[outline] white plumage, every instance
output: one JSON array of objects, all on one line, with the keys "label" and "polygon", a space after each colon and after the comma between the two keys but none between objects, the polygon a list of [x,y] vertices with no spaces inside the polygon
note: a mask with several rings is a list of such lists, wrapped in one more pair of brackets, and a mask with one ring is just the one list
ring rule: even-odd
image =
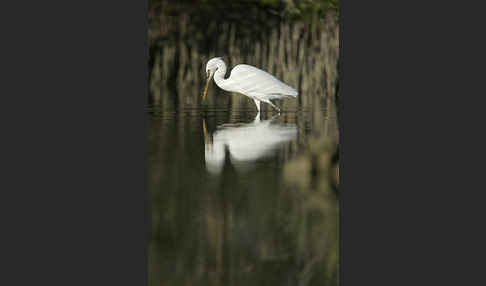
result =
[{"label": "white plumage", "polygon": [[209,60],[206,66],[207,80],[203,95],[203,101],[206,95],[210,80],[213,76],[216,84],[222,89],[226,91],[240,93],[253,99],[259,112],[260,112],[260,102],[264,102],[269,104],[279,112],[281,110],[270,101],[274,99],[293,98],[297,97],[298,93],[294,88],[284,83],[274,76],[262,70],[252,66],[244,64],[239,64],[232,69],[230,75],[226,80],[224,77],[227,70],[226,63],[219,57]]},{"label": "white plumage", "polygon": [[206,129],[205,121],[203,121],[203,131],[205,139],[205,157],[206,167],[209,172],[215,174],[219,174],[223,170],[227,149],[230,156],[230,160],[233,166],[239,171],[244,171],[248,165],[263,157],[271,156],[279,146],[294,139],[297,135],[297,128],[295,124],[280,124],[275,122],[275,117],[269,120],[261,121],[258,113],[253,122],[245,124],[226,124],[219,126],[214,134],[210,135]]}]

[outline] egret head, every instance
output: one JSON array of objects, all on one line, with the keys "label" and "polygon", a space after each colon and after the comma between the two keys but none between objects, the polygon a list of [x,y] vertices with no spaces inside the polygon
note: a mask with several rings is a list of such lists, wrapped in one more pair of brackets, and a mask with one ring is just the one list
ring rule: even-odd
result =
[{"label": "egret head", "polygon": [[222,62],[224,63],[221,57],[216,57],[211,59],[207,62],[206,69],[207,80],[203,95],[203,99],[204,101],[207,94],[207,92],[209,85],[209,84],[216,70],[218,69]]}]

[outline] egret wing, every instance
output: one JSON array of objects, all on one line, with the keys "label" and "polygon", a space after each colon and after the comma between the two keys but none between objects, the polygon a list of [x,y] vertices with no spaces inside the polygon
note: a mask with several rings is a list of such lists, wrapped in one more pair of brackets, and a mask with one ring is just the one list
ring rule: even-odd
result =
[{"label": "egret wing", "polygon": [[240,64],[233,68],[227,83],[233,90],[249,96],[256,95],[263,96],[267,99],[276,99],[286,97],[295,97],[299,94],[294,88],[284,83],[274,76],[264,71],[250,65]]}]

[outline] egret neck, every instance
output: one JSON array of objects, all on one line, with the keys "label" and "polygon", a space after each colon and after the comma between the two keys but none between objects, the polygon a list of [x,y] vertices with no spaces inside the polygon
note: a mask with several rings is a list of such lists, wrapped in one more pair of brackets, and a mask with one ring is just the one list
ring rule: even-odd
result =
[{"label": "egret neck", "polygon": [[225,85],[223,84],[226,80],[224,77],[226,73],[227,69],[227,67],[223,60],[218,59],[217,64],[216,62],[217,68],[214,74],[214,80],[217,85],[221,88],[227,91],[229,90],[223,86]]}]

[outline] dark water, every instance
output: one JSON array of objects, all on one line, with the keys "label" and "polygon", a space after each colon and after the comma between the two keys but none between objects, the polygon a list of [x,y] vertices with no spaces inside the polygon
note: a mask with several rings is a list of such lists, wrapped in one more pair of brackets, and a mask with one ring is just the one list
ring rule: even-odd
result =
[{"label": "dark water", "polygon": [[[167,110],[154,105],[149,107],[148,183],[150,195],[150,210],[149,277],[150,285],[337,285],[338,265],[337,207],[338,193],[336,182],[332,177],[305,167],[327,152],[326,148],[310,151],[317,143],[312,143],[314,131],[323,128],[321,122],[315,123],[311,112],[305,110],[283,111],[281,115],[269,112],[257,114],[255,109],[229,110],[216,106]],[[320,110],[327,125],[327,136],[317,138],[337,138],[337,127],[336,118],[331,105]],[[324,140],[323,146],[335,146]],[[330,163],[328,171],[336,167]]]}]

